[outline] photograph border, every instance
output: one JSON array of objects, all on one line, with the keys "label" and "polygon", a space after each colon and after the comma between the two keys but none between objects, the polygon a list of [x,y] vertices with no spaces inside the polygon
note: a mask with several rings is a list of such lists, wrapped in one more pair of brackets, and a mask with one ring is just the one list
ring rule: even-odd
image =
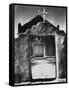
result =
[{"label": "photograph border", "polygon": [[[67,34],[68,30],[67,32],[68,28],[67,16],[68,18],[67,14],[68,16],[67,11],[68,13],[68,7],[66,6],[61,6],[47,5],[43,5],[29,4],[23,4],[13,3],[9,5],[9,85],[14,86],[28,86],[32,85],[30,86],[37,85],[43,85],[56,84],[61,84],[69,82],[67,80],[67,75],[68,77],[67,72],[68,72],[67,68],[68,64],[67,66],[68,61],[66,60],[67,61],[66,64],[66,82],[59,82],[47,83],[43,83],[29,84],[24,84],[26,85],[23,84],[19,85],[15,85],[14,82],[14,63],[15,65],[14,60],[14,55],[15,57],[14,48],[15,44],[14,39],[14,34],[15,36],[14,29],[15,24],[14,21],[15,20],[14,9],[15,5],[30,6],[34,6],[43,7],[53,7],[58,8],[56,7],[61,8],[66,8],[66,40],[67,38],[66,43],[66,47],[67,45],[66,51],[67,49],[66,54],[67,54],[68,49],[67,51],[68,45],[67,46],[68,37],[67,39],[68,34],[67,36],[68,32]],[[68,55],[67,56],[68,58]]]}]

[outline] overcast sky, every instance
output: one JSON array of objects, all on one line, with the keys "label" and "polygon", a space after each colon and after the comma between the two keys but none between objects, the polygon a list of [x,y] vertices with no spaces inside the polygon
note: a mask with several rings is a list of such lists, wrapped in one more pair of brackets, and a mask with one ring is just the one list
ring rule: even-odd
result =
[{"label": "overcast sky", "polygon": [[66,33],[66,8],[54,7],[47,7],[49,6],[43,7],[33,6],[27,6],[19,5],[15,5],[15,15],[14,13],[15,17],[15,28],[14,26],[15,32],[15,37],[17,37],[18,29],[18,23],[20,22],[22,25],[26,23],[32,19],[38,14],[38,10],[42,11],[44,9],[42,8],[46,8],[45,9],[48,13],[46,16],[46,20],[47,20],[52,23],[52,24],[56,26],[59,25],[60,25],[60,29],[65,31]]}]

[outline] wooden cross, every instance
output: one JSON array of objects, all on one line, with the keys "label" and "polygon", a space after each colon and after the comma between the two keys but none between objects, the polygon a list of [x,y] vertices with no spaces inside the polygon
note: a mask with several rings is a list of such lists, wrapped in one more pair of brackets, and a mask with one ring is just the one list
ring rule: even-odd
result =
[{"label": "wooden cross", "polygon": [[38,14],[42,14],[43,18],[43,22],[45,22],[46,14],[47,14],[49,13],[44,11],[46,10],[44,8],[42,13],[39,9],[38,12]]}]

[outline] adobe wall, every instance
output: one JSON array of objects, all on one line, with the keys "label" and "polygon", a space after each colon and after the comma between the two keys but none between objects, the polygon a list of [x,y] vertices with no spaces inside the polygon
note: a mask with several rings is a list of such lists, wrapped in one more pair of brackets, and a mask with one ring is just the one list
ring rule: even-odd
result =
[{"label": "adobe wall", "polygon": [[23,82],[30,79],[30,75],[29,72],[30,74],[29,69],[29,37],[27,36],[21,36],[15,40],[15,83]]},{"label": "adobe wall", "polygon": [[[30,80],[30,64],[29,66],[30,62],[29,57],[30,57],[29,42],[29,36],[30,34],[35,35],[45,35],[43,36],[50,35],[54,35],[55,37],[56,43],[55,41],[56,48],[56,52],[57,66],[57,78],[59,78],[62,73],[60,73],[64,70],[62,69],[61,69],[60,65],[60,61],[62,64],[61,60],[62,61],[61,59],[62,55],[64,52],[63,51],[64,45],[63,44],[64,40],[64,36],[60,35],[59,36],[56,32],[48,33],[50,32],[48,31],[53,29],[53,27],[49,25],[47,27],[42,23],[38,23],[37,25],[31,26],[33,27],[29,30],[28,29],[25,35],[23,35],[19,36],[15,41],[15,83],[23,82],[27,80]],[[29,33],[27,32],[29,31]],[[60,40],[60,44],[59,42]]]}]

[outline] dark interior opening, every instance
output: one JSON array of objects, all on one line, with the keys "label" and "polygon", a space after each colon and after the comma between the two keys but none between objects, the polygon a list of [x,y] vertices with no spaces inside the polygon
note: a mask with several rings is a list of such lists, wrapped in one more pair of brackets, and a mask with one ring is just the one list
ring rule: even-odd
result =
[{"label": "dark interior opening", "polygon": [[50,57],[55,56],[55,40],[54,36],[50,35],[52,36],[31,36],[31,56],[34,57]]}]

